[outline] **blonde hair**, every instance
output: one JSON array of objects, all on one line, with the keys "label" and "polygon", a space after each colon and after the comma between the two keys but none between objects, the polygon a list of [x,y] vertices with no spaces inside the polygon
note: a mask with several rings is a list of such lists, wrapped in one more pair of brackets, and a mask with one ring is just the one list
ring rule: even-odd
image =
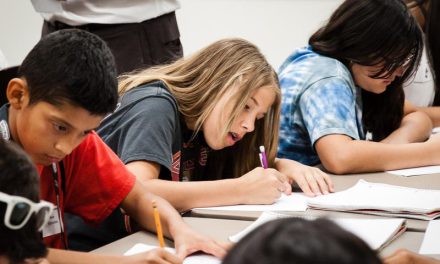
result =
[{"label": "blonde hair", "polygon": [[[223,173],[227,162],[232,164],[232,177],[238,177],[259,165],[258,152],[258,145],[264,145],[271,167],[273,165],[277,150],[281,97],[278,80],[276,73],[256,46],[245,40],[236,38],[218,40],[189,57],[180,59],[172,64],[149,68],[136,73],[127,74],[120,77],[119,88],[120,95],[135,87],[154,81],[160,80],[166,84],[170,91],[176,99],[180,112],[185,119],[194,122],[194,136],[200,131],[203,124],[217,103],[225,94],[229,94],[234,106],[226,125],[224,133],[226,135],[235,119],[241,112],[252,95],[261,87],[270,87],[275,94],[275,101],[263,119],[256,121],[255,130],[249,133],[232,147],[233,151],[214,151],[221,153],[216,159],[214,167],[210,172]],[[216,178],[223,177],[217,174]]]}]

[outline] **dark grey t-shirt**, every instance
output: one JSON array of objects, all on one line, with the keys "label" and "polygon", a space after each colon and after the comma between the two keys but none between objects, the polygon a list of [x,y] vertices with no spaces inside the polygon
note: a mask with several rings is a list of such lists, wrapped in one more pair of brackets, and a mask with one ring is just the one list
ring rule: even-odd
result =
[{"label": "dark grey t-shirt", "polygon": [[125,164],[133,161],[144,160],[154,162],[159,164],[166,169],[162,169],[159,178],[170,180],[179,180],[180,154],[180,150],[182,143],[182,137],[180,116],[176,101],[167,89],[163,82],[158,81],[135,88],[129,91],[121,98],[117,108],[114,113],[104,119],[97,131],[97,132],[111,149],[116,153]]}]

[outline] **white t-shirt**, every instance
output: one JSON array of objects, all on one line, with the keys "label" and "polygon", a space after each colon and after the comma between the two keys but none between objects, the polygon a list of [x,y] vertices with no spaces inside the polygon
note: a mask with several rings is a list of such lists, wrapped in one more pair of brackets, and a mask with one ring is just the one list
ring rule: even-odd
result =
[{"label": "white t-shirt", "polygon": [[422,55],[420,63],[418,69],[416,73],[409,82],[404,85],[405,98],[409,100],[413,104],[416,106],[423,107],[432,106],[435,94],[435,86],[431,68],[427,56],[426,49],[424,49]]},{"label": "white t-shirt", "polygon": [[45,20],[50,22],[55,21],[59,21],[72,26],[76,26],[93,23],[102,24],[137,23],[163,15],[174,11],[180,7],[179,0],[131,0],[127,1],[119,0],[31,0],[35,10],[40,13]]}]

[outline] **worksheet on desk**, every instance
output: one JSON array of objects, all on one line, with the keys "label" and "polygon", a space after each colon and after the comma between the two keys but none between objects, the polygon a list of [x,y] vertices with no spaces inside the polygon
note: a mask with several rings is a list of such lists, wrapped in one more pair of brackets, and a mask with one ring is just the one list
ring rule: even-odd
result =
[{"label": "worksheet on desk", "polygon": [[283,194],[274,204],[268,205],[244,205],[222,206],[212,207],[194,208],[197,209],[211,210],[224,211],[255,211],[259,212],[270,211],[303,212],[307,210],[307,205],[306,196],[302,193],[292,193],[291,195],[287,195]]},{"label": "worksheet on desk", "polygon": [[[220,264],[221,260],[211,255],[205,254],[194,254],[196,255],[191,255],[185,258],[183,262],[185,264]],[[126,256],[132,255],[144,252],[158,248],[157,246],[148,245],[148,244],[137,243],[131,248],[126,252],[123,254]],[[174,254],[175,254],[175,249],[173,248],[166,247],[165,249],[170,252]]]}]

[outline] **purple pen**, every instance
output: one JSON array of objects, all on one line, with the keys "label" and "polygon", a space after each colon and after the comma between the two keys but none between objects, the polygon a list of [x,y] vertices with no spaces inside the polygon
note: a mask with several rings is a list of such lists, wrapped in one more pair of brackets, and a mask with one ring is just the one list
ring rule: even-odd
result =
[{"label": "purple pen", "polygon": [[262,159],[263,167],[265,169],[269,168],[268,167],[268,164],[266,155],[264,146],[261,146],[259,147]]}]

